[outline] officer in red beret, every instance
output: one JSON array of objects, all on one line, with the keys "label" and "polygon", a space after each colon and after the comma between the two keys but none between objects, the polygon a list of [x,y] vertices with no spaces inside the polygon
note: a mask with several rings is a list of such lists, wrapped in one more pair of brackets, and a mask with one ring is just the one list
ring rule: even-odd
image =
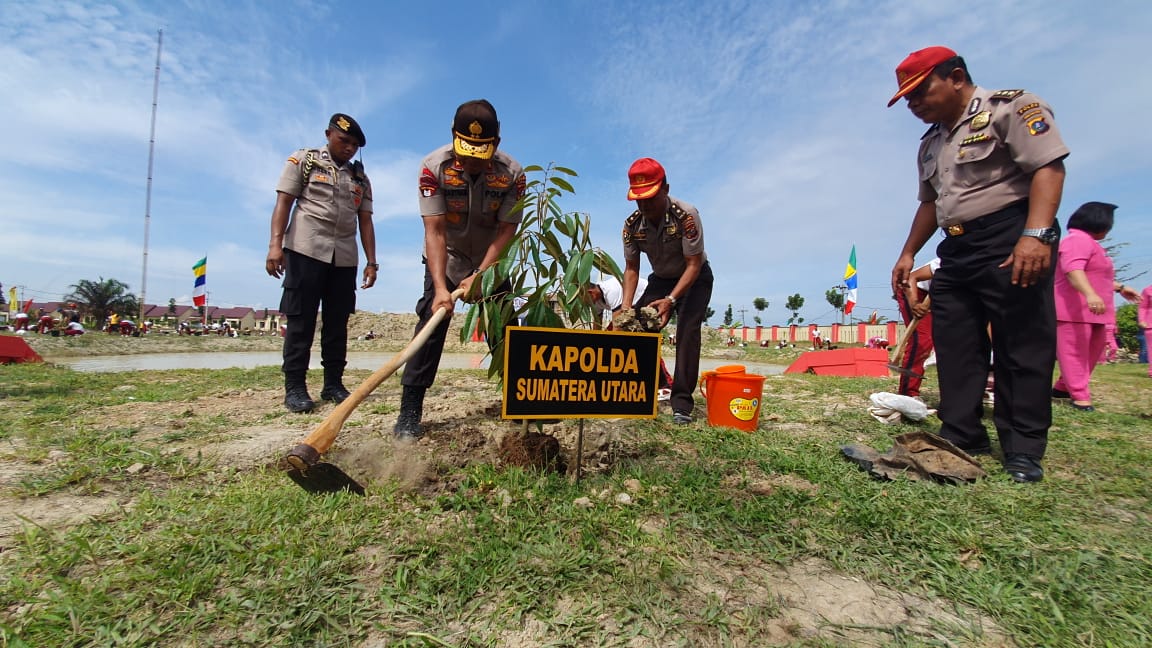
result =
[{"label": "officer in red beret", "polygon": [[1007,473],[1015,482],[1040,482],[1051,416],[1051,382],[1055,360],[1056,330],[1052,273],[1059,237],[1056,216],[1065,177],[1063,160],[1070,152],[1061,139],[1050,106],[1040,98],[1023,90],[988,90],[974,85],[963,58],[947,47],[934,46],[911,53],[896,69],[898,89],[889,106],[904,98],[912,115],[931,126],[922,138],[917,158],[920,203],[904,246],[891,274],[892,288],[897,293],[906,290],[916,254],[938,231],[945,236],[935,251],[941,262],[933,277],[930,292],[941,399],[937,414],[942,421],[941,436],[972,454],[991,453],[989,437],[982,421],[982,400],[993,351],[995,380],[994,419]]},{"label": "officer in red beret", "polygon": [[[674,423],[691,424],[694,405],[693,394],[698,381],[702,326],[711,297],[714,278],[704,247],[703,229],[697,208],[669,195],[669,185],[664,167],[653,158],[642,158],[635,161],[628,171],[629,183],[628,200],[636,201],[637,209],[626,219],[622,235],[625,263],[622,304],[624,308],[651,306],[660,314],[662,325],[666,325],[672,313],[676,313],[676,359],[670,399]],[[641,253],[647,256],[652,271],[644,291],[637,298]]]},{"label": "officer in red beret", "polygon": [[283,279],[283,291],[279,309],[286,316],[282,368],[285,378],[285,407],[292,412],[310,412],[316,405],[307,390],[306,378],[319,308],[324,305],[320,352],[325,376],[320,398],[340,404],[350,395],[342,380],[346,362],[348,318],[354,310],[358,261],[357,232],[366,258],[361,288],[367,289],[375,284],[378,269],[372,211],[372,189],[361,162],[352,158],[367,141],[359,124],[347,114],[335,113],[324,132],[328,143],[317,149],[299,149],[289,156],[277,185],[277,199],[271,219],[271,235],[265,269],[270,276]]}]

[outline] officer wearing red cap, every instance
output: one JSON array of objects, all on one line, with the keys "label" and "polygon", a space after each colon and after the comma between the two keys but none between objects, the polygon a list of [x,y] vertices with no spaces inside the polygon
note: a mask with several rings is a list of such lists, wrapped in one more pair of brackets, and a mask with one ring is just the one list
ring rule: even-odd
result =
[{"label": "officer wearing red cap", "polygon": [[346,359],[348,318],[355,308],[356,273],[358,264],[357,231],[367,260],[361,288],[374,286],[378,269],[372,213],[372,189],[361,162],[351,159],[367,141],[357,121],[344,113],[333,114],[325,133],[327,144],[317,149],[300,149],[289,156],[277,185],[277,199],[271,219],[271,235],[265,269],[270,276],[283,279],[283,291],[279,309],[286,317],[282,368],[285,378],[285,406],[292,412],[310,412],[316,405],[307,391],[306,377],[319,307],[323,304],[323,324],[321,334],[321,357],[325,376],[320,398],[340,403],[350,395],[342,381]]},{"label": "officer wearing red cap", "polygon": [[940,435],[971,453],[990,453],[989,438],[981,420],[983,395],[992,352],[996,387],[994,418],[1008,476],[1019,482],[1040,481],[1051,416],[1050,391],[1055,359],[1055,318],[1052,269],[1060,235],[1055,219],[1065,176],[1063,160],[1068,154],[1047,102],[1023,90],[990,91],[974,85],[963,59],[946,47],[931,47],[911,53],[896,69],[898,89],[889,106],[903,97],[913,115],[930,125],[921,142],[917,158],[920,202],[904,247],[892,271],[892,287],[897,293],[905,290],[916,252],[939,231],[944,236],[935,253],[941,259],[930,288],[941,400],[937,413],[942,422]]},{"label": "officer wearing red cap", "polygon": [[635,301],[637,307],[652,306],[660,313],[662,325],[666,325],[673,311],[677,314],[676,335],[676,358],[670,403],[676,424],[692,423],[693,395],[698,380],[702,325],[711,297],[714,278],[704,249],[703,232],[698,211],[694,206],[670,196],[665,170],[655,159],[641,158],[634,162],[628,172],[630,187],[626,198],[636,201],[637,209],[626,219],[622,234],[625,263],[622,304],[625,309],[632,307],[639,280],[641,252],[647,256],[652,271],[648,278],[648,285]]},{"label": "officer wearing red cap", "polygon": [[[424,291],[415,308],[418,315],[417,334],[440,307],[452,312],[455,305],[450,293],[461,287],[468,296],[475,277],[500,259],[501,252],[515,234],[522,215],[515,207],[525,190],[525,180],[521,164],[499,149],[500,126],[495,109],[486,99],[467,101],[458,107],[452,124],[452,142],[433,151],[422,161],[418,183],[420,210],[424,227]],[[397,439],[407,440],[420,437],[423,402],[427,388],[433,384],[450,323],[446,317],[427,341],[407,363],[403,374],[400,410],[393,432]],[[508,284],[495,290],[501,292],[512,289]]]}]

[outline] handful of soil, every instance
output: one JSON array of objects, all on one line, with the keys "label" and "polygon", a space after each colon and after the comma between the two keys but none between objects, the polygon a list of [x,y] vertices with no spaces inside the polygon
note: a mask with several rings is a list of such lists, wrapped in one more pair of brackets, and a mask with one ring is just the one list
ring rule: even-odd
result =
[{"label": "handful of soil", "polygon": [[661,319],[656,309],[649,306],[623,310],[613,317],[613,326],[616,330],[628,332],[647,332],[652,333],[661,331]]}]

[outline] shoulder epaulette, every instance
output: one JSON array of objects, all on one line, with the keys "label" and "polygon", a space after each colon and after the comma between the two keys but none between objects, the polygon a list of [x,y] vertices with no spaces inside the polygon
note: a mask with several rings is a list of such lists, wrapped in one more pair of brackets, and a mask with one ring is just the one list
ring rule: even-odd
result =
[{"label": "shoulder epaulette", "polygon": [[939,128],[939,124],[934,124],[928,128],[922,135],[920,139],[922,140],[930,135]]},{"label": "shoulder epaulette", "polygon": [[301,164],[301,172],[304,179],[305,183],[309,182],[311,172],[317,160],[319,151],[316,149],[308,149],[304,157],[303,164]]},{"label": "shoulder epaulette", "polygon": [[640,220],[641,214],[639,210],[636,210],[626,219],[625,224],[626,226],[630,227],[634,225]]},{"label": "shoulder epaulette", "polygon": [[1025,93],[1026,91],[1022,89],[1012,89],[1008,90],[1000,90],[990,95],[989,99],[992,100],[1009,101],[1014,99]]}]

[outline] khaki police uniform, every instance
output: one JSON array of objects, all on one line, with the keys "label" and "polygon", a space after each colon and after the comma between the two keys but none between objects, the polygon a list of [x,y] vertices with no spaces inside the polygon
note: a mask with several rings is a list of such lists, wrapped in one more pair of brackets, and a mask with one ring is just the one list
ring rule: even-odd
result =
[{"label": "khaki police uniform", "polygon": [[[941,397],[938,413],[942,422],[941,435],[965,449],[988,447],[988,437],[980,418],[991,353],[994,358],[995,390],[994,420],[1004,453],[1043,458],[1051,417],[1050,389],[1055,360],[1055,315],[1051,272],[1029,288],[1011,285],[1012,266],[998,267],[1010,256],[1022,233],[1028,213],[1028,200],[1034,171],[1069,155],[1047,103],[1024,90],[991,91],[976,87],[963,118],[950,131],[937,123],[923,137],[918,156],[920,202],[935,202],[937,221],[945,237],[936,250],[941,263],[933,278],[930,290]],[[1052,244],[1053,265],[1058,245]]]},{"label": "khaki police uniform", "polygon": [[[475,273],[496,236],[500,223],[520,223],[523,214],[514,208],[525,192],[526,181],[521,164],[499,149],[489,161],[488,169],[478,177],[469,177],[456,159],[452,143],[434,150],[422,161],[419,179],[419,204],[422,217],[440,217],[445,219],[445,233],[447,252],[447,282],[449,290],[454,290],[460,282]],[[434,382],[450,322],[446,318],[428,340],[407,363],[401,381],[405,386],[428,387]],[[417,334],[431,317],[436,288],[426,266],[424,280],[424,291],[415,308],[419,318],[416,328]]]},{"label": "khaki police uniform", "polygon": [[637,308],[670,295],[686,268],[688,256],[702,255],[703,261],[699,276],[684,295],[679,296],[675,308],[677,316],[676,333],[676,359],[670,403],[674,411],[691,414],[694,407],[693,393],[698,379],[702,327],[711,298],[714,279],[704,247],[703,230],[698,211],[694,206],[669,196],[669,209],[658,224],[651,223],[637,210],[625,220],[622,236],[625,261],[639,261],[641,254],[647,255],[651,269],[647,287],[635,302]]},{"label": "khaki police uniform", "polygon": [[307,371],[318,311],[322,302],[324,323],[321,335],[322,363],[325,369],[327,386],[330,377],[341,377],[346,358],[348,317],[354,310],[358,260],[357,237],[359,212],[372,212],[372,191],[370,182],[359,162],[349,162],[337,167],[325,144],[322,148],[297,150],[288,158],[276,187],[276,191],[296,197],[284,239],[285,269],[280,310],[287,318],[284,346],[283,372],[289,376],[301,376]]}]

